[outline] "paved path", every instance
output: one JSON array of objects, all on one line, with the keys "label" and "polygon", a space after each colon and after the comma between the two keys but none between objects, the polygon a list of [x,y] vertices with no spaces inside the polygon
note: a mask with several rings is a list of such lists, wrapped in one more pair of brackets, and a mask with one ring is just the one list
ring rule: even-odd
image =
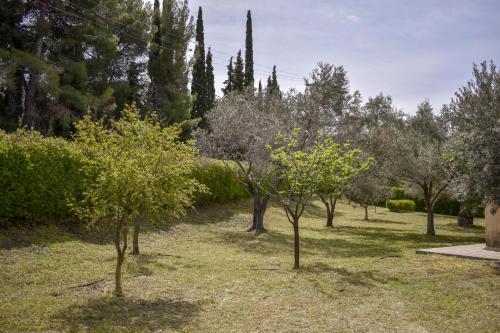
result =
[{"label": "paved path", "polygon": [[458,257],[471,259],[500,261],[500,252],[498,251],[485,250],[485,243],[481,244],[477,244],[456,246],[436,248],[423,249],[419,249],[415,252],[418,254],[438,254]]}]

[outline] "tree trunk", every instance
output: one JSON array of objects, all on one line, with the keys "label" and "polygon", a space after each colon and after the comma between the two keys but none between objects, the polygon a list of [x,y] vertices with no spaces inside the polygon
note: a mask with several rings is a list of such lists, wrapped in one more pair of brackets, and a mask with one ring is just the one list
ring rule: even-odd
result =
[{"label": "tree trunk", "polygon": [[300,267],[300,249],[299,230],[299,222],[298,218],[294,218],[293,224],[294,232],[294,269],[299,269]]},{"label": "tree trunk", "polygon": [[464,208],[463,204],[462,203],[460,211],[457,217],[457,225],[461,227],[472,227],[473,225],[474,216],[471,209],[467,208]]},{"label": "tree trunk", "polygon": [[327,212],[327,220],[326,227],[333,227],[333,222],[335,209],[336,207],[336,203],[338,199],[337,197],[329,196],[327,200],[322,194],[318,194],[321,200],[324,204]]},{"label": "tree trunk", "polygon": [[134,223],[133,238],[133,245],[132,254],[134,255],[138,255],[140,254],[139,245],[139,238],[140,230],[142,222],[142,217],[140,216],[138,217],[137,217]]},{"label": "tree trunk", "polygon": [[364,220],[367,221],[368,219],[368,206],[364,206],[365,214]]},{"label": "tree trunk", "polygon": [[253,191],[253,200],[254,202],[252,224],[248,231],[254,231],[258,234],[265,231],[264,224],[264,217],[267,207],[268,202],[270,197],[267,194],[262,197],[258,189]]},{"label": "tree trunk", "polygon": [[[121,276],[122,268],[125,258],[125,252],[127,248],[127,239],[128,229],[120,225],[117,229],[115,240],[115,247],[117,251],[117,261],[115,273],[115,289],[114,294],[117,298],[123,296],[121,281]],[[121,243],[120,238],[123,237],[123,246],[119,243]]]},{"label": "tree trunk", "polygon": [[427,214],[427,235],[435,236],[434,220],[434,216],[432,210],[433,209],[428,209]]},{"label": "tree trunk", "polygon": [[[36,97],[39,87],[40,73],[32,68],[30,68],[27,74],[29,74],[29,82],[26,83],[26,87],[27,89],[25,97],[25,112],[24,121],[27,126],[29,130],[39,129],[38,122],[39,124],[39,115],[37,114]],[[43,0],[38,3],[40,12],[38,20],[45,23],[47,20],[47,5],[46,0]],[[38,34],[35,44],[35,51],[34,53],[37,58],[41,58],[42,54],[43,42],[44,37],[42,34]]]}]

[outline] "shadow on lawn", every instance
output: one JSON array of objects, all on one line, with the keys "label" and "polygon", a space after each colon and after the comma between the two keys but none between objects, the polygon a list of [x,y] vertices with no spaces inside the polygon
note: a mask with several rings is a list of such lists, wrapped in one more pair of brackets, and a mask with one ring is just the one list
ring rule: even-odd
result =
[{"label": "shadow on lawn", "polygon": [[175,329],[179,329],[192,321],[201,309],[200,304],[178,299],[170,299],[166,298],[151,300],[147,300],[124,298],[105,298],[94,299],[83,305],[72,305],[54,316],[54,319],[62,321],[62,330],[71,332],[92,331],[106,332],[119,330],[136,331],[151,331]]},{"label": "shadow on lawn", "polygon": [[[385,244],[369,242],[367,243],[353,240],[322,238],[315,238],[300,236],[301,248],[301,253],[305,255],[312,255],[316,254],[329,255],[340,257],[374,257],[388,255],[398,255],[400,250]],[[262,254],[264,255],[271,254],[284,253],[288,254],[293,253],[293,235],[283,234],[272,230],[260,235],[257,239],[254,235],[238,231],[220,231],[215,234],[216,241],[226,244],[230,244],[249,252]]]},{"label": "shadow on lawn", "polygon": [[385,284],[390,281],[396,281],[401,282],[396,278],[387,276],[379,271],[375,270],[351,271],[345,268],[332,267],[324,263],[316,262],[317,263],[308,264],[302,267],[300,273],[312,273],[310,281],[317,281],[317,274],[331,274],[335,276],[336,283],[339,282],[342,284],[350,284],[355,286],[374,287],[378,284]]},{"label": "shadow on lawn", "polygon": [[375,218],[370,218],[369,220],[359,219],[354,219],[354,221],[369,224],[373,224],[371,223],[378,224],[396,224],[405,225],[409,224],[401,221],[388,220]]},{"label": "shadow on lawn", "polygon": [[439,234],[439,225],[436,229],[437,235],[431,236],[421,233],[375,227],[363,227],[342,226],[334,228],[334,232],[346,235],[352,235],[370,240],[383,240],[384,243],[389,243],[401,241],[408,245],[404,247],[426,247],[431,246],[433,247],[448,246],[471,243],[483,242],[484,238],[479,233],[475,233],[463,235],[445,235]]},{"label": "shadow on lawn", "polygon": [[[42,225],[38,225],[33,227],[25,226],[18,226],[5,229],[0,229],[0,249],[7,249],[29,247],[36,245],[44,246],[49,244],[73,241],[77,240],[82,242],[101,245],[114,243],[114,228],[102,226],[98,229],[86,227],[84,223],[68,222],[66,223]],[[153,227],[147,224],[143,225],[141,229],[141,233],[153,232],[157,230],[168,231],[176,225],[181,223],[194,224],[200,224],[219,223],[225,221],[229,221],[235,216],[241,214],[251,214],[251,208],[250,201],[246,200],[237,201],[225,204],[216,204],[210,207],[205,207],[193,209],[188,212],[187,216],[174,220],[170,220],[158,227]]]}]

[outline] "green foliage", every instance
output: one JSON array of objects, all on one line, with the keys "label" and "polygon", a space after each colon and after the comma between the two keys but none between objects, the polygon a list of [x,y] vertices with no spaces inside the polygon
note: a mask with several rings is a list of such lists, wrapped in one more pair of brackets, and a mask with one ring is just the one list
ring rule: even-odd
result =
[{"label": "green foliage", "polygon": [[325,163],[320,173],[317,192],[323,194],[335,196],[340,196],[341,192],[347,187],[351,178],[367,170],[373,161],[372,157],[365,161],[361,156],[361,150],[357,149],[349,149],[348,143],[342,146],[334,143],[330,139],[325,143],[328,145],[329,149],[325,151],[324,159]]},{"label": "green foliage", "polygon": [[[434,206],[434,213],[444,215],[457,216],[460,211],[460,202],[454,198],[444,195],[437,200]],[[397,200],[406,199],[411,200],[415,202],[415,211],[422,212],[426,212],[425,204],[423,199],[410,194],[406,193],[404,189],[398,187],[394,187],[390,189],[392,193],[390,197],[391,200]],[[483,217],[484,209],[480,208],[476,210],[476,217]]]},{"label": "green foliage", "polygon": [[246,30],[245,53],[245,60],[244,81],[245,87],[249,87],[254,88],[254,71],[253,48],[253,40],[252,23],[252,19],[251,12],[249,9],[247,13]]},{"label": "green foliage", "polygon": [[386,204],[386,207],[392,212],[410,212],[415,210],[415,201],[411,200],[388,200]]},{"label": "green foliage", "polygon": [[10,223],[29,222],[29,223],[52,222],[71,217],[71,204],[82,196],[84,180],[80,170],[84,164],[83,158],[73,144],[62,139],[50,138],[45,138],[37,132],[30,132],[19,130],[13,134],[0,133],[0,226],[5,226]]},{"label": "green foliage", "polygon": [[163,128],[152,117],[141,121],[133,108],[126,106],[119,120],[112,122],[111,130],[107,130],[101,122],[95,122],[88,116],[78,123],[76,139],[91,167],[90,172],[97,170],[97,176],[94,182],[87,187],[84,193],[84,199],[76,211],[83,217],[89,218],[93,222],[105,222],[126,224],[139,215],[147,214],[151,222],[163,222],[167,216],[179,217],[193,204],[194,194],[198,191],[203,191],[204,187],[191,177],[196,151],[192,143],[181,144],[178,140],[181,129],[180,125]]},{"label": "green foliage", "polygon": [[244,72],[244,64],[241,50],[239,50],[237,54],[234,70],[234,73],[232,77],[233,81],[232,82],[232,89],[237,91],[239,92],[243,92],[245,86],[244,81],[245,77]]},{"label": "green foliage", "polygon": [[215,202],[218,203],[224,203],[230,201],[249,197],[247,187],[238,176],[235,163],[231,162],[224,162],[217,160],[205,158],[199,158],[193,171],[193,177],[201,184],[208,188],[208,192],[198,192],[195,197],[194,201],[197,206],[205,206]]}]

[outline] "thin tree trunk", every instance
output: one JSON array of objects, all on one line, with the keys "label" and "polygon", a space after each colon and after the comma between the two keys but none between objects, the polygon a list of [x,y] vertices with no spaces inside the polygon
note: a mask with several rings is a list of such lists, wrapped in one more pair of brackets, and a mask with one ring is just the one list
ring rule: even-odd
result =
[{"label": "thin tree trunk", "polygon": [[139,245],[139,238],[140,230],[142,222],[142,216],[138,216],[134,222],[133,239],[133,245],[132,254],[134,255],[138,255],[140,254]]},{"label": "thin tree trunk", "polygon": [[299,269],[300,267],[300,248],[299,231],[299,227],[298,222],[299,224],[298,218],[294,218],[293,224],[294,232],[294,269]]},{"label": "thin tree trunk", "polygon": [[333,227],[334,211],[335,213],[336,204],[338,199],[337,197],[329,196],[327,200],[322,194],[318,194],[321,200],[324,204],[327,212],[327,220],[326,227]]},{"label": "thin tree trunk", "polygon": [[432,208],[427,208],[427,235],[435,236],[434,219],[434,215],[432,211]]},{"label": "thin tree trunk", "polygon": [[368,206],[364,206],[365,214],[364,220],[366,220],[367,222],[368,218]]},{"label": "thin tree trunk", "polygon": [[[115,240],[115,246],[117,253],[117,261],[115,273],[115,289],[114,294],[117,298],[123,296],[121,280],[121,276],[122,268],[125,258],[125,252],[127,248],[127,239],[128,229],[120,225],[117,229]],[[119,243],[121,243],[120,238],[123,237],[123,246]]]}]

